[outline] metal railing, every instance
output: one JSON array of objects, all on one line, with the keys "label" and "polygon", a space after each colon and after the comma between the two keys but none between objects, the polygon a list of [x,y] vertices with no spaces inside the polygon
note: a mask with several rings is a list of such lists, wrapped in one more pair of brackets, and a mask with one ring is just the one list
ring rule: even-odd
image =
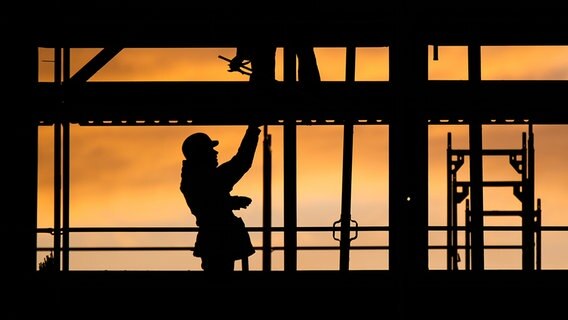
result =
[{"label": "metal railing", "polygon": [[[67,229],[60,229],[60,233],[176,233],[197,233],[198,227],[72,227]],[[81,246],[73,247],[69,246],[68,248],[60,247],[62,253],[73,251],[80,252],[126,251],[191,251],[195,248],[192,246]],[[341,248],[339,244],[334,246],[326,245],[300,245],[296,247],[297,250],[308,251],[339,251]],[[295,228],[297,232],[327,232],[333,234],[335,227],[307,226]],[[349,250],[389,250],[389,245],[350,245]],[[386,226],[357,226],[357,232],[389,232],[390,227]],[[484,226],[484,231],[522,231],[522,226]],[[458,231],[465,232],[465,226],[450,227],[446,226],[428,226],[429,232],[447,232],[454,228]],[[540,231],[547,232],[568,232],[568,226],[542,226]],[[485,249],[495,250],[520,249],[520,245],[486,245]],[[266,253],[285,250],[285,246],[270,246],[269,248],[262,246],[255,246],[255,250],[262,250]],[[428,250],[447,250],[452,244],[438,245],[434,245],[428,244]],[[54,228],[37,228],[37,234],[54,234]],[[262,227],[247,227],[247,231],[253,233],[266,232],[266,228]],[[280,232],[284,232],[285,227],[271,227],[269,230],[270,234]],[[41,247],[37,246],[37,252],[46,252],[53,251],[55,247]],[[457,249],[467,249],[467,245],[458,245]]]}]

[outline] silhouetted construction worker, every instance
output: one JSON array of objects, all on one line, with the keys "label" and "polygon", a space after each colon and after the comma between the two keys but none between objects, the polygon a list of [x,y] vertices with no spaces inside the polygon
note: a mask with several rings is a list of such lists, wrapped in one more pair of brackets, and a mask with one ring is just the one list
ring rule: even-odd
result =
[{"label": "silhouetted construction worker", "polygon": [[201,132],[192,134],[185,139],[182,145],[182,151],[185,157],[182,164],[180,189],[192,214],[195,216],[198,229],[193,255],[202,259],[201,267],[205,271],[233,271],[235,260],[243,260],[243,265],[248,269],[247,258],[255,252],[242,218],[235,216],[233,211],[248,207],[252,200],[248,197],[231,195],[234,186],[252,166],[255,152],[261,130],[256,126],[250,125],[247,129],[236,154],[228,161],[218,166],[217,152],[214,148],[219,142],[210,138],[207,134]]}]

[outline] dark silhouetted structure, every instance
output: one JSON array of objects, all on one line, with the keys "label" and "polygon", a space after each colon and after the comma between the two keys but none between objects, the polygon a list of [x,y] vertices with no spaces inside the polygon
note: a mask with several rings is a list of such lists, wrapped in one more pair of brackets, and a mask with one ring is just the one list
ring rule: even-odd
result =
[{"label": "dark silhouetted structure", "polygon": [[[534,137],[532,125],[528,124],[529,133],[523,132],[522,147],[507,149],[486,149],[478,150],[484,158],[492,157],[504,159],[505,163],[510,165],[518,175],[518,180],[503,180],[481,181],[481,186],[485,189],[509,188],[520,203],[520,210],[489,210],[485,209],[478,215],[472,215],[469,195],[472,188],[472,182],[458,178],[458,173],[464,164],[472,154],[472,150],[464,149],[456,149],[452,147],[451,135],[449,132],[447,150],[448,198],[447,216],[448,226],[447,241],[448,245],[447,264],[448,270],[458,270],[458,264],[461,260],[459,253],[461,247],[465,256],[464,269],[469,270],[473,269],[472,256],[477,264],[474,268],[482,268],[486,249],[519,249],[521,253],[522,265],[522,270],[542,270],[541,250],[542,245],[541,200],[537,199],[535,208],[535,186]],[[521,245],[486,245],[484,227],[491,217],[507,217],[520,218]],[[460,245],[458,229],[461,227],[458,221],[464,221],[465,232],[463,245]],[[465,200],[467,205],[461,218],[458,211],[458,205]]]},{"label": "dark silhouetted structure", "polygon": [[[545,1],[524,4],[471,1],[456,3],[395,1],[367,4],[340,1],[310,10],[282,2],[276,10],[243,18],[241,2],[223,6],[210,2],[190,2],[185,8],[166,0],[150,4],[101,0],[87,5],[76,1],[38,2],[34,7],[41,15],[24,11],[13,25],[20,33],[10,32],[4,43],[2,60],[15,70],[3,98],[20,103],[8,118],[14,125],[8,139],[8,173],[15,175],[8,199],[18,199],[18,210],[6,213],[8,225],[18,229],[10,243],[9,269],[24,275],[16,281],[26,304],[34,307],[33,294],[47,288],[49,293],[43,300],[52,306],[72,306],[79,310],[104,310],[114,314],[114,307],[123,307],[130,313],[141,305],[182,313],[224,298],[239,300],[238,307],[250,310],[252,303],[265,303],[267,294],[281,289],[295,305],[283,304],[281,317],[296,316],[299,309],[324,317],[347,311],[352,319],[367,317],[408,319],[423,318],[495,317],[522,318],[531,313],[542,319],[566,317],[564,292],[568,284],[567,270],[536,270],[532,258],[519,270],[486,270],[482,237],[484,208],[483,197],[483,126],[489,124],[568,125],[568,114],[561,103],[568,99],[568,81],[490,81],[482,79],[481,50],[483,46],[568,46],[568,21],[564,4],[547,5]],[[262,245],[263,267],[257,272],[230,272],[225,282],[213,281],[207,272],[74,271],[69,263],[72,250],[89,250],[70,246],[69,235],[77,231],[92,231],[69,226],[70,155],[69,124],[88,126],[243,125],[254,119],[267,126],[283,127],[283,191],[282,226],[277,228],[263,220],[263,238],[281,231],[282,245]],[[312,48],[346,48],[345,81],[321,81],[317,95],[306,94],[296,82],[296,54],[284,52],[284,81],[268,93],[250,89],[249,83],[205,82],[93,82],[88,80],[125,48],[236,48],[251,30],[268,31],[270,45],[286,48],[300,37]],[[297,126],[333,124],[345,127],[344,172],[342,184],[341,243],[337,270],[298,270],[298,251],[314,249],[299,246],[297,167]],[[452,243],[437,245],[430,243],[430,231],[448,231],[456,225],[429,226],[429,127],[441,124],[464,125],[469,129],[469,187],[471,227],[471,270],[455,270],[452,255],[447,270],[430,270],[429,257],[438,250],[452,254]],[[353,124],[388,126],[388,225],[377,229],[388,232],[388,246],[371,250],[388,250],[388,270],[350,270],[349,254],[358,248],[350,243],[351,143]],[[53,126],[54,142],[54,228],[38,228],[37,184],[38,126]],[[468,80],[452,81],[430,81],[428,74],[429,46],[467,46]],[[388,81],[355,81],[356,48],[389,48]],[[53,251],[57,272],[38,273],[38,233],[42,232],[53,235]],[[54,81],[38,83],[38,48],[53,49]],[[96,48],[101,50],[75,74],[71,73],[70,56],[73,48]],[[274,251],[279,251],[283,270],[274,270],[270,259]],[[263,216],[270,217],[270,188],[266,188]],[[540,231],[568,232],[568,228],[541,226]],[[521,209],[534,218],[535,207]],[[330,226],[316,231],[334,232]],[[263,170],[267,181],[271,170]],[[261,37],[246,44],[260,43]],[[534,236],[531,230],[522,235]]]},{"label": "dark silhouetted structure", "polygon": [[252,200],[248,197],[231,195],[234,186],[252,166],[253,161],[261,129],[257,127],[249,126],[239,147],[237,154],[225,163],[218,165],[217,152],[214,148],[219,142],[210,138],[207,134],[199,132],[189,136],[183,141],[182,150],[185,157],[182,165],[180,189],[193,215],[199,228],[195,244],[194,255],[202,258],[202,268],[206,271],[234,271],[234,260],[244,260],[243,269],[248,269],[248,257],[255,252],[242,218],[234,216],[233,211],[248,207]]},{"label": "dark silhouetted structure", "polygon": [[[269,44],[265,45],[261,45],[241,46],[237,47],[235,56],[231,60],[229,64],[230,71],[236,71],[240,70],[242,66],[250,62],[252,71],[250,75],[250,81],[254,84],[271,84],[275,82],[275,61],[276,47]],[[321,82],[321,80],[315,52],[313,47],[305,46],[296,46],[292,47],[288,47],[284,50],[290,50],[298,59],[298,79],[301,84],[307,86],[312,86]]]},{"label": "dark silhouetted structure", "polygon": [[235,55],[231,60],[229,64],[229,71],[235,71],[240,70],[243,65],[250,64],[252,71],[250,74],[250,82],[254,84],[272,84],[276,81],[275,76],[275,61],[276,47],[269,45],[258,45],[256,46],[241,46],[237,47]]}]

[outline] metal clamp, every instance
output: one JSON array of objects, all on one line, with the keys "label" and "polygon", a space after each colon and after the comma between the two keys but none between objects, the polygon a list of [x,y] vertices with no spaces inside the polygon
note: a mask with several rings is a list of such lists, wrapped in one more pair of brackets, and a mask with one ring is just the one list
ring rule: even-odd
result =
[{"label": "metal clamp", "polygon": [[[350,222],[354,223],[354,227],[352,228],[356,231],[355,232],[354,236],[349,238],[349,241],[356,239],[358,236],[358,224],[356,220],[350,219]],[[334,240],[338,241],[342,241],[341,240],[340,238],[336,236],[336,231],[337,227],[336,226],[341,223],[341,220],[338,220],[333,223],[333,236]]]}]

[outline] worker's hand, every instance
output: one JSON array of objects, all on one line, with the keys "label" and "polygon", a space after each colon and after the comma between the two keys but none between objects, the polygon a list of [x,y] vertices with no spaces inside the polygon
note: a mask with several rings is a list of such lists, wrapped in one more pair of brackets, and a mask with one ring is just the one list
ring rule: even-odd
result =
[{"label": "worker's hand", "polygon": [[240,70],[241,62],[237,60],[239,59],[234,58],[230,61],[229,66],[229,70],[227,71],[232,72],[238,71]]},{"label": "worker's hand", "polygon": [[251,62],[245,60],[241,57],[237,55],[229,62],[229,71],[232,72],[242,72],[241,68]]},{"label": "worker's hand", "polygon": [[252,200],[251,198],[244,196],[233,196],[231,197],[232,203],[232,209],[234,210],[238,210],[242,208],[246,208],[251,204]]}]

